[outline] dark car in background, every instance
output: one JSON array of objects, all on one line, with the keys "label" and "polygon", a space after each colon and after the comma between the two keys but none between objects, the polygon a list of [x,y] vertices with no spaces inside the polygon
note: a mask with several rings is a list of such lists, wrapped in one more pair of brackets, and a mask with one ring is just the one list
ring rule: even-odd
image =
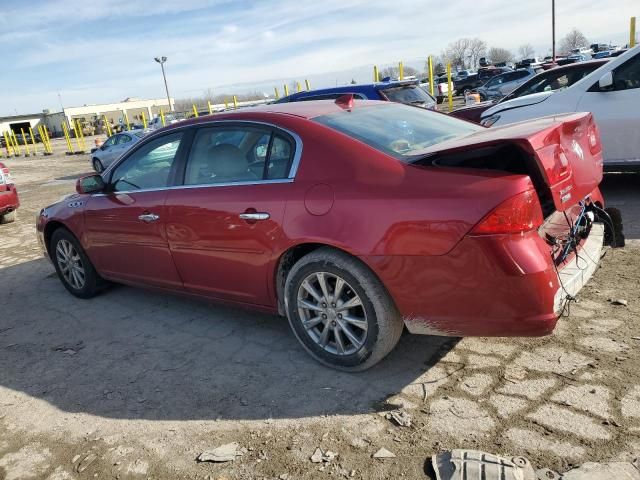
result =
[{"label": "dark car in background", "polygon": [[550,70],[546,70],[531,78],[508,95],[498,100],[489,100],[472,106],[461,108],[450,113],[450,115],[467,120],[479,123],[481,115],[487,109],[499,103],[528,95],[545,91],[551,91],[567,87],[572,85],[586,76],[601,66],[607,63],[608,59],[600,59],[575,64],[571,64],[554,68]]},{"label": "dark car in background", "polygon": [[346,94],[353,94],[355,99],[374,100],[381,100],[423,107],[428,109],[435,110],[437,104],[436,99],[419,86],[419,80],[404,80],[402,81],[386,81],[367,84],[357,84],[305,91],[297,92],[275,101],[274,103],[283,103],[318,100],[334,100]]},{"label": "dark car in background", "polygon": [[494,77],[501,74],[513,71],[509,66],[500,67],[490,66],[485,68],[480,68],[477,73],[468,76],[464,78],[457,78],[454,82],[454,95],[461,95],[469,91],[474,90],[483,85],[489,80]]}]

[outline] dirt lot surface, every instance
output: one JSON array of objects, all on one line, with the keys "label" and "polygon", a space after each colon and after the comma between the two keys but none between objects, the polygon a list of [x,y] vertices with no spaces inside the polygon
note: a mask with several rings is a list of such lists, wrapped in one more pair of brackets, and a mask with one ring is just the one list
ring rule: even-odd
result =
[{"label": "dirt lot surface", "polygon": [[[8,159],[22,198],[17,223],[0,226],[0,479],[151,478],[269,479],[334,478],[425,478],[424,465],[430,455],[449,448],[481,449],[500,454],[528,456],[535,466],[563,470],[585,461],[631,460],[640,454],[640,362],[639,287],[640,189],[636,175],[607,176],[604,184],[605,198],[622,210],[629,242],[627,248],[608,252],[599,270],[551,337],[532,339],[451,339],[405,335],[389,358],[364,374],[344,374],[322,367],[307,356],[281,318],[117,286],[88,302],[71,297],[59,282],[50,263],[39,252],[34,233],[34,217],[39,209],[73,190],[74,178],[90,169],[87,156],[64,156],[61,143],[56,141],[56,156]],[[228,463],[198,463],[196,459],[202,452],[237,441],[239,457]],[[384,414],[398,410],[411,417],[411,426],[400,426]],[[338,455],[315,464],[310,459],[317,447]],[[395,454],[395,459],[371,458],[382,446]],[[612,304],[609,299],[626,299],[628,306]]]}]

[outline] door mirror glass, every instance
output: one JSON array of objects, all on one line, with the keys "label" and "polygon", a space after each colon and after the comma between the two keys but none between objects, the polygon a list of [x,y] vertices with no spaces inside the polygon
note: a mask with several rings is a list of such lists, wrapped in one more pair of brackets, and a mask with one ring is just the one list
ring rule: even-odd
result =
[{"label": "door mirror glass", "polygon": [[610,89],[613,85],[613,73],[610,71],[601,76],[601,77],[598,83],[601,90],[605,90]]},{"label": "door mirror glass", "polygon": [[100,175],[94,174],[95,175],[90,175],[79,178],[76,183],[76,192],[80,194],[85,194],[99,192],[103,190],[105,186],[104,180]]}]

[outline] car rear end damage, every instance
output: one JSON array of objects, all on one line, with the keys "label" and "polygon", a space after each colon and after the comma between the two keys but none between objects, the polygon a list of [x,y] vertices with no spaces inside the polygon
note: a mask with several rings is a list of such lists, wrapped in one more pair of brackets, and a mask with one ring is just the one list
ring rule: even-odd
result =
[{"label": "car rear end damage", "polygon": [[367,258],[383,278],[404,317],[407,328],[413,333],[458,336],[537,336],[552,333],[559,316],[596,270],[606,237],[620,237],[620,231],[607,213],[598,186],[602,178],[602,155],[598,132],[590,114],[576,114],[517,125],[490,135],[476,134],[452,142],[444,149],[428,153],[415,163],[426,167],[447,170],[462,169],[491,170],[500,178],[513,178],[522,184],[522,176],[529,177],[528,187],[497,205],[481,219],[449,253],[436,257]]}]

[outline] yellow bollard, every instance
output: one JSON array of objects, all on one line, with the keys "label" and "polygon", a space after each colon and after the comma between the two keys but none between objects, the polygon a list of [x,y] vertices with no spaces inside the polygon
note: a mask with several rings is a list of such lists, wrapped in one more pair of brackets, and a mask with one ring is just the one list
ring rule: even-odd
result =
[{"label": "yellow bollard", "polygon": [[81,149],[82,151],[86,151],[87,149],[86,143],[85,141],[84,134],[82,130],[82,126],[80,124],[79,120],[77,120],[79,136],[81,143]]},{"label": "yellow bollard", "polygon": [[37,130],[43,144],[43,155],[46,155],[48,152],[47,144],[42,131],[42,127],[41,125],[37,125]]},{"label": "yellow bollard", "polygon": [[224,102],[225,107],[225,111],[228,110],[228,103],[226,99]]},{"label": "yellow bollard", "polygon": [[7,151],[7,155],[10,156],[14,156],[15,152],[12,144],[9,139],[9,136],[6,131],[3,134],[5,141],[5,146]]},{"label": "yellow bollard", "polygon": [[72,122],[75,135],[76,144],[77,148],[76,153],[78,153],[82,150],[81,147],[79,135],[77,127],[77,123],[74,119]]},{"label": "yellow bollard", "polygon": [[10,134],[14,136],[12,137],[13,143],[17,150],[19,155],[22,155],[22,149],[21,149],[15,133],[16,132],[12,130]]},{"label": "yellow bollard", "polygon": [[277,87],[274,87],[275,97],[276,100],[279,99],[279,92]]},{"label": "yellow bollard", "polygon": [[23,128],[21,128],[21,133],[22,137],[23,145],[24,146],[26,151],[25,156],[30,156],[31,154],[28,142],[27,141],[25,133]]},{"label": "yellow bollard", "polygon": [[633,48],[635,46],[636,42],[636,18],[635,16],[630,18],[630,35],[629,48]]},{"label": "yellow bollard", "polygon": [[46,126],[44,126],[42,127],[44,134],[45,138],[46,138],[49,154],[53,154],[50,138],[49,137],[48,130]]},{"label": "yellow bollard", "polygon": [[429,87],[431,96],[434,96],[434,82],[433,65],[433,61],[432,56],[428,56],[428,67],[429,83]]},{"label": "yellow bollard", "polygon": [[129,119],[128,115],[126,111],[123,111],[122,110],[125,121],[125,124],[128,132],[130,129],[131,131]]},{"label": "yellow bollard", "polygon": [[110,137],[112,136],[112,132],[111,128],[110,123],[107,118],[106,115],[103,114],[103,120],[105,124],[106,134],[107,132],[108,137]]},{"label": "yellow bollard", "polygon": [[162,107],[160,110],[160,115],[163,128],[164,127],[166,123],[164,113]]},{"label": "yellow bollard", "polygon": [[404,78],[404,74],[403,63],[401,60],[399,63],[399,80],[403,80]]},{"label": "yellow bollard", "polygon": [[448,63],[447,66],[448,89],[448,97],[449,111],[450,113],[453,109],[453,89],[451,73],[451,63]]},{"label": "yellow bollard", "polygon": [[301,86],[299,82],[296,82],[296,90],[297,92],[301,92]]},{"label": "yellow bollard", "polygon": [[378,67],[375,65],[374,64],[373,70],[373,74],[374,82],[376,82],[376,83],[380,81]]},{"label": "yellow bollard", "polygon": [[310,83],[308,79],[305,79],[306,90],[309,91],[311,90],[310,85]]},{"label": "yellow bollard", "polygon": [[32,142],[34,153],[34,155],[37,155],[37,148],[34,135],[33,132],[32,128],[30,125],[29,130]]},{"label": "yellow bollard", "polygon": [[145,130],[147,127],[147,123],[146,116],[144,111],[141,112],[143,127]]},{"label": "yellow bollard", "polygon": [[192,105],[194,117],[198,118],[197,117],[199,116],[198,113],[197,109],[195,104]]},{"label": "yellow bollard", "polygon": [[288,87],[285,83],[284,88],[284,95],[285,97],[289,95]]},{"label": "yellow bollard", "polygon": [[69,130],[65,120],[62,124],[62,128],[65,138],[67,145],[68,150],[67,154],[69,155],[73,154],[73,150],[70,137]]},{"label": "yellow bollard", "polygon": [[210,101],[208,100],[207,102],[209,114],[213,114],[212,106]]},{"label": "yellow bollard", "polygon": [[237,98],[236,95],[233,95],[234,110],[238,108],[237,102]]}]

